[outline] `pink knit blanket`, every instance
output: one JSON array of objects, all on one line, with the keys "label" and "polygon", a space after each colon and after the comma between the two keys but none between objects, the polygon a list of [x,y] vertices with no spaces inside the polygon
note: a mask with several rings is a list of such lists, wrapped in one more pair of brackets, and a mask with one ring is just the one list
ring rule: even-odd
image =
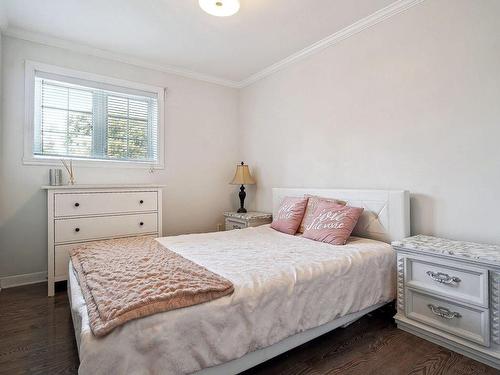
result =
[{"label": "pink knit blanket", "polygon": [[224,278],[164,247],[151,237],[144,236],[95,242],[72,249],[70,256],[87,306],[91,330],[95,336],[102,336],[130,320],[154,314],[206,302],[232,293],[234,289],[232,283]]}]

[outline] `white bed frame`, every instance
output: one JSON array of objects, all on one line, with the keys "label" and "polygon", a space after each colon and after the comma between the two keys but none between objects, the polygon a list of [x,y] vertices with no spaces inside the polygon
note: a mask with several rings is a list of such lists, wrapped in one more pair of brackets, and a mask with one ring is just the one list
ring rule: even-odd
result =
[{"label": "white bed frame", "polygon": [[[409,192],[400,190],[376,190],[324,189],[292,188],[273,188],[273,213],[275,215],[284,196],[302,196],[306,194],[314,195],[342,200],[351,206],[361,207],[365,209],[353,233],[358,236],[388,242],[401,239],[410,235],[410,209]],[[239,358],[220,365],[204,369],[195,373],[197,375],[217,375],[236,374],[253,367],[318,337],[341,326],[346,326],[372,311],[385,304],[381,303],[334,320],[321,326],[298,333],[270,346],[247,354]]]}]

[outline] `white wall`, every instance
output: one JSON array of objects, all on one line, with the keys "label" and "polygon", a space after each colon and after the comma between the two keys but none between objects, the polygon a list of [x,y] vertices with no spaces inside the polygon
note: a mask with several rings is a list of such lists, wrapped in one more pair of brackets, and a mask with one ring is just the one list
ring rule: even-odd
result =
[{"label": "white wall", "polygon": [[32,60],[153,85],[168,87],[166,106],[166,168],[153,174],[143,169],[76,168],[77,183],[108,183],[121,182],[165,184],[164,195],[164,234],[173,234],[216,230],[217,223],[222,223],[222,212],[236,206],[238,202],[235,187],[228,185],[240,156],[237,146],[237,124],[238,94],[236,90],[177,76],[71,52],[3,36],[3,80],[4,98],[1,118],[3,122],[0,155],[0,277],[47,271],[46,197],[40,186],[48,183],[48,166],[27,166],[22,164],[24,109],[24,59]]},{"label": "white wall", "polygon": [[500,210],[500,147],[500,25],[496,17],[500,12],[500,1],[434,0],[425,2],[310,57],[240,91],[3,36],[0,48],[0,69],[4,95],[0,121],[0,277],[46,271],[46,200],[40,186],[47,183],[47,167],[22,165],[24,110],[24,60],[28,59],[169,88],[166,112],[166,169],[152,174],[140,169],[80,168],[76,169],[77,183],[145,182],[167,184],[164,194],[164,234],[173,234],[215,230],[217,223],[222,222],[221,211],[237,206],[237,188],[227,184],[240,157],[250,164],[259,185],[248,188],[248,206],[263,210],[271,210],[271,187],[405,188],[412,192],[412,232],[441,235],[454,238],[500,243],[497,214]]},{"label": "white wall", "polygon": [[[494,243],[500,243],[498,213],[500,209],[500,31],[500,0],[434,0],[427,1],[337,44],[251,86],[242,90],[240,102],[240,122],[244,144],[244,158],[251,166],[258,181],[253,207],[263,210],[271,210],[271,187],[318,187],[408,189],[412,192],[412,232]],[[250,190],[249,196],[255,196],[255,192]]]}]

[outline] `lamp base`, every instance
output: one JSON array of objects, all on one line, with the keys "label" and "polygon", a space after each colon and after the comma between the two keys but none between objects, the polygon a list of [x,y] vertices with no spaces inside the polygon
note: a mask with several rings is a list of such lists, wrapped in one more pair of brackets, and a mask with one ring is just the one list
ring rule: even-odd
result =
[{"label": "lamp base", "polygon": [[247,213],[247,211],[244,207],[244,202],[246,195],[245,189],[244,185],[241,185],[239,195],[240,203],[240,207],[237,212],[240,213]]}]

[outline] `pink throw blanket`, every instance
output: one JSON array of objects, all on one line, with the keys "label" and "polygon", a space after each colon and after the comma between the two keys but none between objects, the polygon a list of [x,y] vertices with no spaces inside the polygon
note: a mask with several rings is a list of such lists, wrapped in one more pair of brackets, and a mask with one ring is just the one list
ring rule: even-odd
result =
[{"label": "pink throw blanket", "polygon": [[157,313],[203,303],[232,293],[234,289],[232,283],[224,278],[164,247],[151,237],[144,236],[95,242],[72,249],[70,256],[88,309],[90,326],[94,335],[103,336],[128,321]]}]

